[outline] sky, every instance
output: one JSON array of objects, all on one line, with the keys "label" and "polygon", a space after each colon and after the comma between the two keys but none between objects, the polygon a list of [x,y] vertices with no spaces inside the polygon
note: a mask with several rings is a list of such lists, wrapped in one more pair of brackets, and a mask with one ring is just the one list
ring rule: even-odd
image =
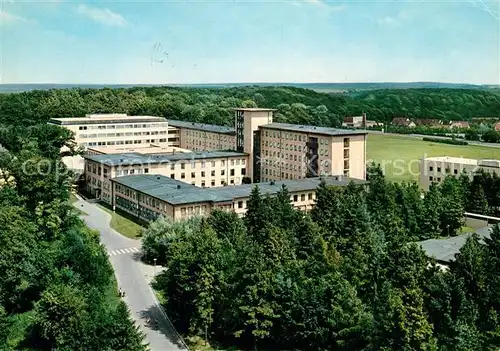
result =
[{"label": "sky", "polygon": [[266,82],[409,82],[422,81],[483,84],[500,84],[500,0],[396,0],[333,1],[317,0],[110,0],[106,1],[36,0],[0,0],[0,83],[120,84],[176,84]]}]

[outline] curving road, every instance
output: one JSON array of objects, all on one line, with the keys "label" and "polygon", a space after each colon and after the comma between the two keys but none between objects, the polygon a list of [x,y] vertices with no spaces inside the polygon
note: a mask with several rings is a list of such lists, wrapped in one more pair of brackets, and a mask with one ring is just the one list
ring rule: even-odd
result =
[{"label": "curving road", "polygon": [[[140,241],[127,238],[118,233],[110,227],[110,214],[101,210],[96,204],[80,199],[73,205],[87,214],[80,216],[90,228],[97,230],[101,233],[101,241],[108,251],[110,261],[113,267],[118,284],[125,293],[124,300],[127,304],[133,318],[145,334],[151,351],[186,350],[187,348],[177,333],[163,310],[150,286],[150,282],[154,273],[154,268],[141,263]],[[150,322],[156,319],[158,323]]]}]

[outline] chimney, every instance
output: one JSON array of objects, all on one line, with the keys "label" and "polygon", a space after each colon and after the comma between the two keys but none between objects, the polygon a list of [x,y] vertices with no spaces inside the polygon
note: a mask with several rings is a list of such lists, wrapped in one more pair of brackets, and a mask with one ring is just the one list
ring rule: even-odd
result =
[{"label": "chimney", "polygon": [[181,185],[177,185],[177,189],[180,189],[181,187]]},{"label": "chimney", "polygon": [[366,114],[364,111],[362,114],[362,125],[363,129],[366,129]]}]

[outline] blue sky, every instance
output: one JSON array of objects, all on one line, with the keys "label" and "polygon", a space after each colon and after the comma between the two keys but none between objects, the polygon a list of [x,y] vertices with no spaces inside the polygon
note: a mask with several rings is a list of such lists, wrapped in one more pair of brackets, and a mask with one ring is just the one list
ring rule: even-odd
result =
[{"label": "blue sky", "polygon": [[490,84],[500,84],[500,0],[486,1],[482,0],[448,1],[444,0],[386,1],[373,0],[340,2],[317,0],[266,0],[129,1],[66,1],[62,0],[42,1],[0,0],[1,79],[2,83],[116,83],[139,84],[247,82],[380,82],[433,81]]}]

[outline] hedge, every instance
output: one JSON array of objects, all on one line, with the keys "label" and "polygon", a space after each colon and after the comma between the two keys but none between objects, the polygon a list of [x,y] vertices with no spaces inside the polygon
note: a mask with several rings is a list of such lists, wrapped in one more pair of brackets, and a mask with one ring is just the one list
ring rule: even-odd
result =
[{"label": "hedge", "polygon": [[452,139],[445,139],[437,138],[425,137],[421,139],[424,141],[428,141],[432,142],[448,144],[455,145],[468,145],[468,142],[462,140]]}]

